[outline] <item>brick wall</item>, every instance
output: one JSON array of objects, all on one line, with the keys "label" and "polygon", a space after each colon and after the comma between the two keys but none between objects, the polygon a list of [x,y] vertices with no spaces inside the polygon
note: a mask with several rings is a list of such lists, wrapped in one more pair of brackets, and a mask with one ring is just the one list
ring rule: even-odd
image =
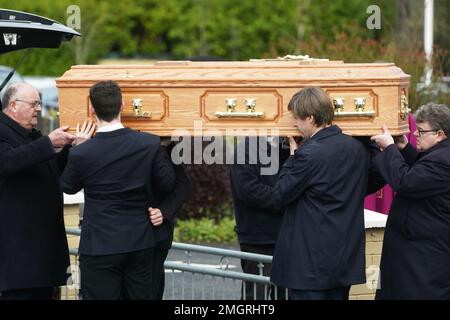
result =
[{"label": "brick wall", "polygon": [[373,300],[375,296],[375,289],[377,284],[381,254],[382,244],[384,232],[384,228],[373,228],[369,229],[366,229],[366,276],[367,280],[366,284],[357,285],[352,287],[350,291],[350,300]]}]

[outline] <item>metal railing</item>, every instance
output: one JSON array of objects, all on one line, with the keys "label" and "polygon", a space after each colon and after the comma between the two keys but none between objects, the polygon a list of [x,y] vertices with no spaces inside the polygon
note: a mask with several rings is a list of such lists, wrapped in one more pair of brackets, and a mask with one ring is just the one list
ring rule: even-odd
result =
[{"label": "metal railing", "polygon": [[[273,261],[271,256],[263,255],[213,247],[173,242],[169,255],[177,251],[184,251],[184,261],[165,261],[164,266],[166,271],[164,299],[190,299],[194,300],[203,299],[219,300],[224,299],[228,300],[239,299],[270,299],[287,298],[287,290],[283,289],[280,295],[280,290],[270,282],[270,278],[263,275],[264,265]],[[241,259],[258,262],[259,275],[230,270],[235,266],[229,263],[233,259],[237,265]],[[73,284],[66,287],[66,298],[69,298],[69,289],[74,290],[74,298],[79,299],[79,272],[71,277]],[[194,254],[212,259],[218,259],[218,264],[213,266],[200,263],[196,263]],[[78,249],[69,249],[70,255],[77,257],[75,266],[72,266],[72,273],[78,272]],[[66,227],[66,234],[79,236],[82,231],[78,228],[72,228]]]}]

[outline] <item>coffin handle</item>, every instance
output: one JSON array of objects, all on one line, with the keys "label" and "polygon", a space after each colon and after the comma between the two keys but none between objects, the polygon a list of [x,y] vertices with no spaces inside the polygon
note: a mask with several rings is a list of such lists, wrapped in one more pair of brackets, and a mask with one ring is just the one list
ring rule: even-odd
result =
[{"label": "coffin handle", "polygon": [[366,99],[364,98],[358,97],[354,99],[355,109],[355,111],[344,111],[344,107],[345,99],[340,97],[337,97],[332,99],[335,111],[334,113],[335,117],[371,117],[375,116],[375,110],[365,110]]},{"label": "coffin handle", "polygon": [[143,111],[142,108],[143,104],[143,100],[140,98],[136,98],[132,100],[132,103],[133,113],[129,112],[126,112],[122,114],[122,115],[126,117],[141,118],[151,118],[151,113],[147,111]]},{"label": "coffin handle", "polygon": [[240,118],[260,118],[264,117],[264,112],[259,112],[255,110],[256,106],[256,100],[252,98],[247,98],[245,101],[247,111],[243,112],[235,111],[236,105],[236,99],[232,98],[225,99],[226,105],[226,112],[220,111],[215,112],[215,115],[219,118],[227,117]]},{"label": "coffin handle", "polygon": [[335,111],[334,114],[335,117],[374,117],[375,115],[375,110],[368,110],[366,111]]}]

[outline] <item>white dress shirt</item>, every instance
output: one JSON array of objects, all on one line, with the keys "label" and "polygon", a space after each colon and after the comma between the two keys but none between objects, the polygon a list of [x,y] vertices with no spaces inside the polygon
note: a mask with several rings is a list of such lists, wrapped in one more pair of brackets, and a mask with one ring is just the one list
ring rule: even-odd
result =
[{"label": "white dress shirt", "polygon": [[117,124],[113,124],[105,126],[98,128],[96,132],[98,133],[101,132],[109,132],[124,128],[125,127],[121,124],[123,123],[115,123]]}]

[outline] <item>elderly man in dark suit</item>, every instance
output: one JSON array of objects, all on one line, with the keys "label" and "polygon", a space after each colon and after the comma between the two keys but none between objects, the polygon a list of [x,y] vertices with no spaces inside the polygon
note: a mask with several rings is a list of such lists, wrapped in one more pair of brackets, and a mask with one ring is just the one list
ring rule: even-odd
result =
[{"label": "elderly man in dark suit", "polygon": [[401,150],[396,145],[388,130],[384,128],[383,134],[371,138],[384,149],[374,160],[377,167],[396,193],[388,218],[384,237],[380,267],[380,281],[376,299],[435,299],[450,300],[450,132],[450,109],[445,105],[431,104],[420,106],[416,113],[417,128],[414,132],[417,139],[417,146],[419,153],[406,141],[397,143]]},{"label": "elderly man in dark suit", "polygon": [[290,298],[299,300],[348,299],[350,285],[365,283],[365,243],[364,210],[363,205],[369,182],[370,154],[361,142],[342,133],[341,129],[332,123],[334,111],[330,98],[323,90],[317,87],[307,87],[294,95],[288,105],[303,141],[299,149],[294,139],[290,137],[291,156],[284,163],[274,190],[279,202],[286,206],[284,218],[276,245],[273,260],[271,280],[276,284],[290,289]]},{"label": "elderly man in dark suit", "polygon": [[153,251],[156,241],[155,229],[148,216],[148,207],[154,207],[157,202],[156,194],[164,195],[174,190],[175,176],[172,164],[166,152],[161,150],[159,137],[146,133],[137,132],[122,126],[120,118],[120,112],[124,106],[120,86],[112,81],[102,81],[91,87],[89,94],[91,112],[96,118],[98,130],[94,138],[70,151],[67,165],[61,179],[61,184],[64,191],[70,194],[75,193],[84,188],[85,204],[79,251],[80,255],[81,292],[84,299],[152,299],[152,269]]},{"label": "elderly man in dark suit", "polygon": [[59,182],[59,177],[66,163],[68,150],[75,137],[67,132],[68,126],[54,130],[47,136],[43,136],[35,128],[41,107],[41,103],[38,91],[30,85],[23,83],[17,83],[8,87],[2,100],[3,110],[0,114],[0,281],[1,299],[51,299],[54,286],[65,285],[68,276],[69,258],[63,215],[63,198]]}]

